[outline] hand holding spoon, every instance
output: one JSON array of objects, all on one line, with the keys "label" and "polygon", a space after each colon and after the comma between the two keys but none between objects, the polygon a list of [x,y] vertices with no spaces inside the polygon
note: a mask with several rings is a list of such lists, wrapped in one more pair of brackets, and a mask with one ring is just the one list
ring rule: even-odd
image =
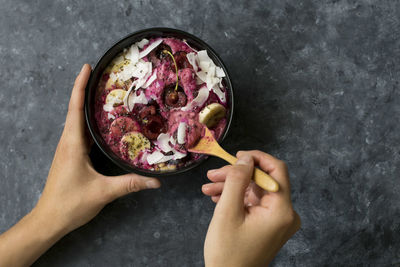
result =
[{"label": "hand holding spoon", "polygon": [[[211,133],[209,129],[205,126],[205,133],[203,137],[199,141],[196,146],[192,147],[188,151],[195,153],[211,155],[216,156],[223,159],[233,165],[238,159],[227,152],[220,146]],[[256,184],[265,190],[272,192],[276,192],[279,190],[279,186],[277,182],[269,175],[258,168],[255,168],[253,178]]]}]

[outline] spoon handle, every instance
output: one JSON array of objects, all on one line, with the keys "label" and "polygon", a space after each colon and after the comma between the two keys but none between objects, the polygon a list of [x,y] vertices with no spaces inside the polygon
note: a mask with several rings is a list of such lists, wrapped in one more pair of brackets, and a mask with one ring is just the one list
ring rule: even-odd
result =
[{"label": "spoon handle", "polygon": [[[265,190],[271,192],[276,192],[279,190],[279,186],[277,182],[269,175],[263,171],[256,167],[254,171],[254,173],[253,178],[256,184]],[[221,148],[221,150],[214,154],[214,155],[219,157],[223,159],[233,165],[238,159]]]}]

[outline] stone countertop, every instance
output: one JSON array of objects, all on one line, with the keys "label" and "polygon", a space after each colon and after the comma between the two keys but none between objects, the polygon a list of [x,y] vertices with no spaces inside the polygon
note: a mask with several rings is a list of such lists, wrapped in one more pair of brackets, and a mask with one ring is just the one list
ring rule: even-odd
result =
[{"label": "stone countertop", "polygon": [[[251,1],[142,1],[54,1],[20,1],[2,0],[0,11],[0,79],[3,85],[0,91],[0,211],[0,232],[4,232],[32,208],[40,196],[64,122],[71,89],[75,76],[85,62],[93,63],[117,40],[133,31],[154,26],[174,27],[190,32],[205,40],[221,55],[233,78],[236,99],[235,118],[230,134],[224,145],[231,153],[241,149],[258,149],[266,151],[286,161],[290,169],[294,205],[302,219],[302,228],[283,248],[271,266],[400,266],[400,95],[399,91],[400,69],[400,2],[371,0],[363,1],[351,0],[297,1],[293,0]],[[38,260],[33,266],[203,266],[203,243],[214,205],[199,189],[207,181],[206,170],[222,166],[222,161],[212,158],[190,173],[163,179],[162,189],[132,194],[110,204],[90,223],[66,236]],[[102,172],[111,174],[120,172],[94,148],[91,156]]]}]

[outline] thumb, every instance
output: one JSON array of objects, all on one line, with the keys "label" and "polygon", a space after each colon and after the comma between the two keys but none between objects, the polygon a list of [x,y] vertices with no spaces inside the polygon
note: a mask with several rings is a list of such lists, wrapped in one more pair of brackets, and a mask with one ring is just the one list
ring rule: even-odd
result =
[{"label": "thumb", "polygon": [[108,182],[109,194],[111,199],[110,201],[123,196],[130,193],[140,191],[146,189],[153,189],[158,188],[162,185],[159,180],[155,178],[151,178],[142,176],[135,174],[126,174],[126,175],[111,177],[107,177]]},{"label": "thumb", "polygon": [[244,216],[244,200],[246,188],[247,188],[253,175],[254,169],[254,163],[253,158],[249,155],[246,154],[240,157],[239,157],[237,161],[232,167],[227,174],[222,194],[216,208],[224,210],[225,217],[231,215],[235,217],[240,216]]}]

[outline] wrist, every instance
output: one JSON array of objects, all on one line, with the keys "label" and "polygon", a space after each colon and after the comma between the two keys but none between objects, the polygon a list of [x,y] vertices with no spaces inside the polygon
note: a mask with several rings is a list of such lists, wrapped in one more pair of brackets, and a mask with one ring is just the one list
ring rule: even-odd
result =
[{"label": "wrist", "polygon": [[51,213],[39,208],[40,207],[35,207],[27,216],[32,226],[32,229],[35,229],[39,238],[43,241],[57,242],[57,241],[69,232],[65,226],[57,221],[54,215],[51,214]]}]

